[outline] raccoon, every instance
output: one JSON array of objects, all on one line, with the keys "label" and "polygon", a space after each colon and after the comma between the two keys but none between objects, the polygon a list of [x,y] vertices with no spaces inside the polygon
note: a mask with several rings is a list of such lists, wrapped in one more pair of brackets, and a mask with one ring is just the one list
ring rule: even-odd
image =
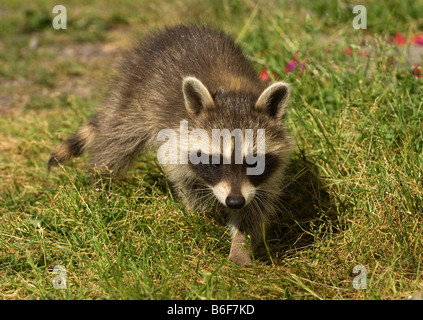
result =
[{"label": "raccoon", "polygon": [[[180,138],[171,144],[176,147],[176,161],[160,159],[170,182],[189,210],[214,210],[224,216],[232,232],[232,242],[228,258],[237,265],[252,266],[252,252],[260,244],[264,227],[269,219],[278,211],[278,201],[283,185],[283,178],[293,143],[283,123],[283,119],[290,92],[289,85],[284,82],[278,82],[268,85],[259,79],[251,63],[231,37],[222,32],[206,26],[179,25],[151,33],[129,51],[121,62],[109,96],[104,104],[90,120],[54,150],[48,162],[48,169],[88,151],[91,166],[110,172],[117,177],[124,175],[134,158],[140,151],[150,149],[158,150],[164,146],[163,132],[173,132]],[[218,130],[217,139],[188,139],[199,130],[210,137]],[[242,135],[252,130],[254,139],[238,141],[234,130]],[[250,170],[259,167],[259,159],[265,160],[259,174],[246,174]],[[216,144],[227,138],[222,132],[230,132],[229,143]],[[259,130],[265,134],[259,138]],[[167,155],[171,152],[161,152]]]}]

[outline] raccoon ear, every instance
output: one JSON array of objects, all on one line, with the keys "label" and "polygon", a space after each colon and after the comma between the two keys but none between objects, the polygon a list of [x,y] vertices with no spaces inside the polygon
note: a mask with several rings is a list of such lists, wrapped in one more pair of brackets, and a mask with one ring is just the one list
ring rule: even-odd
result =
[{"label": "raccoon ear", "polygon": [[263,92],[258,99],[255,105],[256,110],[260,111],[265,112],[271,117],[281,117],[285,112],[285,108],[287,103],[289,99],[289,93],[290,89],[288,84],[284,82],[276,82],[263,91]]},{"label": "raccoon ear", "polygon": [[194,77],[186,77],[183,81],[183,93],[185,102],[185,106],[187,110],[190,115],[198,115],[202,110],[206,109],[210,109],[214,107],[214,103],[213,99],[208,90],[201,81]]}]

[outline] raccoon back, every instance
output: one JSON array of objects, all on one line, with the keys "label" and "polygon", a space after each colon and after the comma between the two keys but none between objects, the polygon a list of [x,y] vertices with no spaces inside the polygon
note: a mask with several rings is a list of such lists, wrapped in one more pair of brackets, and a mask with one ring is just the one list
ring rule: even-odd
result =
[{"label": "raccoon back", "polygon": [[178,26],[150,34],[131,50],[121,64],[120,71],[117,81],[119,89],[115,100],[124,108],[135,100],[144,102],[138,107],[141,111],[149,113],[152,119],[158,119],[166,127],[173,127],[167,123],[169,119],[178,119],[178,121],[187,117],[183,101],[182,88],[182,79],[187,76],[193,76],[199,79],[208,89],[212,94],[218,90],[254,92],[258,95],[263,89],[263,84],[259,81],[252,65],[245,56],[239,46],[228,36],[222,32],[214,30],[205,26]]}]

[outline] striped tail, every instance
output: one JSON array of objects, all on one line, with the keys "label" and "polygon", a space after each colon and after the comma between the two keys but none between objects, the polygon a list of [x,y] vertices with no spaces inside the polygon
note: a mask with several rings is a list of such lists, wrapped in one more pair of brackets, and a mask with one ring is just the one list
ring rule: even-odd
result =
[{"label": "striped tail", "polygon": [[64,163],[74,157],[80,156],[93,142],[95,137],[95,133],[92,126],[88,123],[80,128],[76,133],[72,135],[66,140],[59,145],[52,153],[48,162],[47,167],[49,171],[53,165],[54,166]]}]

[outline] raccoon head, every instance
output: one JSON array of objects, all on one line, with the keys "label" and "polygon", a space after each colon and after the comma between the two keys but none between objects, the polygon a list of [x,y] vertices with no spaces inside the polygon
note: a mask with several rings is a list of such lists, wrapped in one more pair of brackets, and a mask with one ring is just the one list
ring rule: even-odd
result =
[{"label": "raccoon head", "polygon": [[[205,130],[207,138],[202,138],[195,142],[190,150],[190,170],[202,181],[204,185],[212,190],[214,195],[222,205],[230,209],[241,209],[249,204],[258,195],[265,197],[270,193],[275,193],[276,182],[280,178],[287,161],[290,143],[281,120],[289,97],[289,86],[283,82],[277,82],[260,92],[225,91],[225,89],[218,89],[212,94],[201,81],[193,77],[186,77],[183,82],[183,92],[186,110],[191,120],[189,124],[195,126],[194,130]],[[247,133],[252,133],[251,137],[247,140]],[[258,133],[264,132],[264,136]]]}]

